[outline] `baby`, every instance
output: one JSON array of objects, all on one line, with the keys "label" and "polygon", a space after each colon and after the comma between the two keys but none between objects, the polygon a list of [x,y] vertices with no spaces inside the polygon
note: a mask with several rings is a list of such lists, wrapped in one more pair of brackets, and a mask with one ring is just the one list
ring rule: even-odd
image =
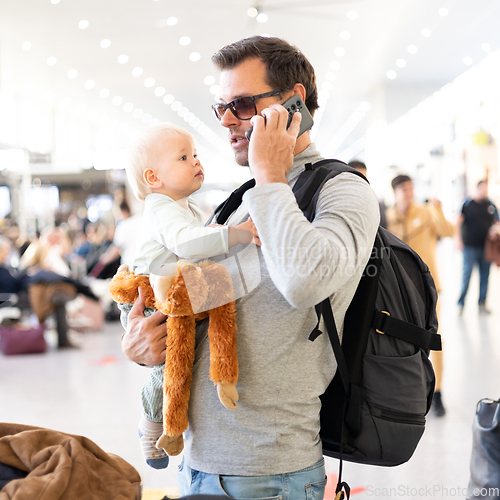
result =
[{"label": "baby", "polygon": [[[204,170],[197,156],[193,137],[182,128],[166,123],[145,130],[130,149],[130,160],[126,168],[127,176],[135,196],[145,202],[143,217],[143,233],[138,237],[139,245],[134,265],[135,274],[148,274],[153,288],[160,280],[165,284],[165,276],[177,275],[177,259],[204,259],[229,252],[228,248],[238,244],[259,243],[255,227],[250,219],[236,227],[216,226],[203,227],[201,210],[189,196],[200,189],[204,180]],[[148,465],[158,469],[167,467],[169,459],[164,450],[156,448],[156,443],[162,434],[163,376],[163,364],[153,368],[149,378],[142,390],[142,401],[144,413],[139,424],[139,433],[142,451]]]}]

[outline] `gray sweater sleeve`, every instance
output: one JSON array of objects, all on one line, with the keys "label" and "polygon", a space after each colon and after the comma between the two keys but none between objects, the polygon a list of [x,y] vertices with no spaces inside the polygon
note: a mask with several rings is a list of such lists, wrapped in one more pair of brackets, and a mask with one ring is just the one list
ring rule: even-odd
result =
[{"label": "gray sweater sleeve", "polygon": [[286,184],[275,183],[253,188],[244,194],[244,201],[255,224],[262,244],[261,248],[272,280],[277,288],[291,305],[297,308],[311,307],[342,289],[360,266],[365,264],[371,251],[380,216],[377,199],[371,187],[363,180],[349,173],[343,173],[328,181],[319,196],[315,219],[312,224],[305,218],[298,206],[291,188]]}]

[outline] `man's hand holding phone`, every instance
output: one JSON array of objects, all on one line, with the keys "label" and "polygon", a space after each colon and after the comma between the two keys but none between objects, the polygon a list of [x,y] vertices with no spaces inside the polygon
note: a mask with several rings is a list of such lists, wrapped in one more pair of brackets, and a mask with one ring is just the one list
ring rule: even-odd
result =
[{"label": "man's hand holding phone", "polygon": [[297,137],[299,133],[302,116],[299,112],[294,113],[292,120],[287,130],[289,111],[279,104],[274,104],[262,111],[262,116],[257,115],[250,119],[253,127],[252,138],[249,145],[249,165],[256,182],[256,186],[276,182],[287,183],[286,174],[291,168],[293,164],[293,154]]}]

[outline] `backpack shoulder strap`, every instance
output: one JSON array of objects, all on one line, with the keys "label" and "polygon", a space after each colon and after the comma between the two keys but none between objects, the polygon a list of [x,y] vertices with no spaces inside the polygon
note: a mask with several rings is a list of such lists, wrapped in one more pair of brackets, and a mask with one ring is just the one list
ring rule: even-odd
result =
[{"label": "backpack shoulder strap", "polygon": [[305,170],[301,173],[293,187],[293,191],[296,197],[299,207],[310,222],[314,219],[317,201],[320,191],[326,182],[341,173],[347,172],[352,173],[366,179],[361,173],[339,160],[328,160],[322,160],[313,164],[309,163],[305,165]]},{"label": "backpack shoulder strap", "polygon": [[226,200],[217,207],[207,223],[209,224],[216,218],[218,224],[224,224],[232,213],[240,206],[242,202],[242,198],[245,192],[255,186],[255,179],[250,179],[234,191],[231,194]]}]

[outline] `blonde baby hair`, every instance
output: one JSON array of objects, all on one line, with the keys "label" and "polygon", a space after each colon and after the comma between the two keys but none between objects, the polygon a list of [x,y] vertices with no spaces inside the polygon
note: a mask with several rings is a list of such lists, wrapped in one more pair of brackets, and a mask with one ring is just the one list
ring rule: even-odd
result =
[{"label": "blonde baby hair", "polygon": [[192,135],[187,130],[170,123],[161,123],[157,125],[149,128],[145,131],[140,133],[132,145],[128,150],[128,161],[126,167],[126,173],[133,192],[138,200],[142,201],[151,193],[151,189],[146,182],[143,175],[146,168],[151,167],[152,160],[151,155],[152,151],[158,143],[158,141],[165,138],[165,135],[174,132],[184,135],[194,140]]}]

